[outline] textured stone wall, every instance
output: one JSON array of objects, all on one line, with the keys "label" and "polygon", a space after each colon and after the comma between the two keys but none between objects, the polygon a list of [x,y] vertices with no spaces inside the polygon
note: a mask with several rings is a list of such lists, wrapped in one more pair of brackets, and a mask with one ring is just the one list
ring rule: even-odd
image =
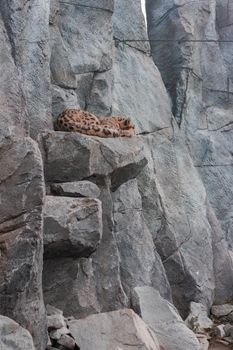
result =
[{"label": "textured stone wall", "polygon": [[229,42],[221,42],[221,40],[232,40],[232,6],[230,1],[203,1],[195,3],[184,1],[178,5],[176,1],[168,2],[152,1],[148,0],[147,5],[149,38],[150,36],[153,57],[161,72],[163,79],[172,99],[174,114],[184,136],[195,166],[199,171],[207,191],[210,202],[221,225],[230,247],[232,247],[232,165],[232,67],[231,63],[233,48],[233,44]]},{"label": "textured stone wall", "polygon": [[[205,0],[201,2],[147,0],[148,35],[146,29],[140,0],[77,0],[70,2],[51,0],[50,5],[40,0],[27,1],[11,0],[2,4],[0,11],[0,74],[2,78],[0,92],[0,230],[0,314],[10,317],[29,330],[32,335],[36,350],[44,350],[47,338],[43,297],[45,302],[62,309],[65,315],[80,318],[97,313],[107,313],[89,317],[84,321],[74,321],[74,334],[88,322],[95,324],[99,318],[118,326],[120,316],[131,318],[133,332],[138,333],[140,328],[146,328],[137,339],[145,341],[145,347],[159,348],[157,340],[147,333],[147,326],[130,311],[115,311],[119,309],[133,307],[156,332],[172,315],[183,332],[181,344],[191,341],[192,348],[198,350],[197,339],[186,328],[172,303],[176,306],[183,318],[189,313],[190,302],[202,303],[208,310],[213,303],[223,303],[233,298],[233,266],[228,249],[232,247],[232,53],[233,47],[217,40],[231,38],[232,26],[232,10],[227,1]],[[120,115],[129,117],[135,122],[138,135],[131,139],[102,139],[78,134],[53,131],[52,122],[64,108],[81,108],[103,116]],[[162,321],[151,316],[151,305],[166,305],[167,315]],[[159,340],[161,346],[172,346],[164,333]],[[43,271],[43,296],[42,290],[42,267]]]},{"label": "textured stone wall", "polygon": [[[127,183],[127,178],[121,181],[121,186],[111,186],[112,176],[104,179],[106,172],[95,167],[91,170],[84,167],[86,156],[83,148],[82,172],[65,174],[70,165],[64,167],[64,178],[59,171],[59,179],[54,175],[47,177],[49,181],[67,181],[82,180],[94,175],[98,177],[98,185],[103,188],[102,201],[108,205],[103,207],[104,218],[107,222],[102,241],[95,254],[84,263],[89,269],[87,281],[78,283],[90,291],[86,296],[75,286],[74,295],[82,294],[83,305],[90,305],[87,300],[92,296],[94,310],[110,310],[124,306],[128,306],[131,289],[137,285],[149,285],[159,288],[162,295],[173,300],[183,314],[187,313],[190,300],[201,301],[207,306],[211,305],[214,299],[220,301],[231,297],[232,278],[222,278],[223,271],[232,277],[232,266],[220,227],[216,231],[216,222],[213,211],[210,219],[207,211],[212,202],[200,177],[190,140],[187,148],[187,133],[185,127],[179,128],[183,119],[178,117],[174,108],[183,108],[185,96],[181,87],[194,62],[199,77],[200,59],[194,60],[190,43],[184,44],[179,49],[175,45],[171,53],[164,43],[159,45],[158,66],[162,74],[162,78],[150,55],[150,45],[144,39],[148,40],[140,1],[126,1],[116,0],[113,7],[112,1],[85,4],[81,1],[67,5],[57,1],[52,2],[50,18],[51,40],[51,75],[53,87],[53,111],[54,117],[66,107],[81,107],[100,115],[121,114],[132,118],[136,124],[148,163],[139,174],[131,174],[138,179]],[[169,20],[169,4],[156,2],[147,3],[151,17],[149,17],[149,34],[152,38],[153,22],[156,28],[160,25],[160,14],[167,13],[164,20]],[[53,135],[50,139],[51,145],[47,150],[48,169],[55,170],[59,165],[53,162],[59,153],[57,146],[53,145]],[[199,17],[197,8],[196,17],[200,23],[195,30],[199,33],[203,32],[207,15],[205,9]],[[89,306],[75,308],[71,302],[68,309],[77,315],[90,314]],[[52,292],[49,272],[44,277],[49,284],[45,289],[50,301],[55,302]],[[106,261],[112,261],[116,272],[113,276],[108,267],[104,267]],[[167,26],[161,29],[162,36],[171,35],[172,30]],[[196,96],[196,91],[199,87],[195,82],[190,88],[191,94]],[[115,290],[119,288],[120,297],[114,294],[109,286],[108,278]],[[179,63],[184,53],[184,62],[180,68],[176,69],[176,59]],[[154,58],[158,48],[152,41],[152,52]],[[107,152],[105,156],[111,164],[113,153]],[[130,224],[129,217],[135,212],[135,223]],[[59,297],[64,309],[64,291]],[[174,61],[173,65],[165,65],[169,57]],[[194,100],[192,109],[198,110],[198,102]],[[144,250],[139,249],[138,242],[144,241]],[[95,155],[94,159],[101,163],[102,156]],[[196,124],[194,111],[190,124]],[[180,74],[178,88],[173,89]],[[49,262],[48,271],[52,270],[53,262]],[[172,97],[171,101],[161,78]],[[181,26],[180,32],[184,31],[182,25],[188,25],[186,20]],[[179,11],[185,11],[186,6],[181,6]],[[117,142],[113,141],[112,148],[117,147]],[[124,176],[119,169],[119,177]],[[176,97],[180,102],[175,105]],[[105,149],[105,142],[100,148]],[[76,26],[77,21],[83,25]],[[131,150],[126,148],[126,154]],[[187,10],[191,11],[191,4]],[[176,117],[172,116],[172,109]],[[68,16],[71,20],[67,23]],[[109,251],[105,253],[107,246]],[[158,15],[158,26],[156,21]]]},{"label": "textured stone wall", "polygon": [[48,9],[45,3],[41,1],[36,1],[24,3],[24,1],[9,1],[1,3],[0,38],[1,36],[0,65],[1,84],[0,89],[0,191],[0,308],[0,314],[10,317],[29,330],[32,335],[37,350],[44,350],[47,341],[45,312],[42,291],[43,240],[42,221],[42,209],[45,191],[42,158],[37,143],[31,139],[28,134],[36,138],[39,131],[46,129],[50,124],[49,111],[49,73],[48,66],[49,62],[48,47],[48,28],[47,23]]}]

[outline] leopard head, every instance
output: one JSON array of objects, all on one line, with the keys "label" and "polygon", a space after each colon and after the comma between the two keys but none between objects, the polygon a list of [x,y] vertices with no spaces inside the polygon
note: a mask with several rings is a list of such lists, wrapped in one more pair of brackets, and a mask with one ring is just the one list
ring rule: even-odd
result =
[{"label": "leopard head", "polygon": [[130,118],[124,119],[126,118],[122,118],[118,120],[119,124],[119,125],[122,130],[126,130],[135,129],[135,125],[133,123]]}]

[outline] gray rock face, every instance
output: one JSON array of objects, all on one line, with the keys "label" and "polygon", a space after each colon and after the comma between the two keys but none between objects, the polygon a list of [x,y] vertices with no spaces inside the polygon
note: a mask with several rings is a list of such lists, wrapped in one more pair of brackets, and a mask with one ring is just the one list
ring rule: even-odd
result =
[{"label": "gray rock face", "polygon": [[23,98],[21,90],[20,82],[18,78],[19,73],[14,61],[14,59],[11,54],[11,44],[8,36],[6,30],[2,17],[1,16],[0,25],[0,38],[1,44],[0,67],[0,73],[2,78],[2,82],[0,90],[0,99],[1,103],[0,116],[0,124],[1,128],[0,137],[0,142],[5,136],[7,137],[17,132],[21,136],[25,135],[25,132],[23,128],[23,125],[25,121],[25,107],[23,107]]},{"label": "gray rock face", "polygon": [[[71,28],[74,18],[79,19],[78,8],[81,3],[70,6],[53,2],[51,9],[51,30],[54,36],[53,47],[62,51],[62,46],[56,43],[61,31],[67,59],[55,54],[52,59],[53,89],[57,97],[52,100],[58,114],[60,101],[66,107],[77,105],[97,113],[106,114],[121,114],[131,117],[137,125],[138,131],[144,136],[126,140],[108,140],[71,133],[50,133],[43,136],[45,167],[46,178],[48,182],[76,181],[86,179],[96,182],[101,189],[100,198],[103,204],[104,229],[102,242],[95,253],[88,259],[65,258],[58,261],[55,270],[61,277],[62,290],[52,297],[52,286],[58,286],[59,282],[51,276],[54,264],[52,259],[46,261],[44,280],[46,299],[79,318],[93,312],[105,311],[128,306],[131,289],[138,285],[149,285],[159,289],[162,296],[171,300],[171,289],[173,299],[183,316],[187,316],[190,301],[201,302],[208,308],[214,300],[227,300],[231,295],[232,277],[227,278],[223,276],[233,276],[232,270],[227,249],[216,221],[215,212],[211,213],[213,202],[209,206],[205,188],[195,167],[198,164],[193,151],[189,156],[187,146],[187,134],[184,127],[179,130],[171,114],[171,105],[159,72],[148,55],[148,45],[142,42],[123,42],[129,35],[137,39],[146,38],[145,30],[139,1],[126,1],[118,0],[115,4],[113,16],[107,2],[102,3],[95,20],[101,24],[100,12],[105,19],[105,27],[112,21],[114,36],[121,40],[115,40],[115,47],[109,56],[113,62],[105,71],[98,69],[94,74],[91,69],[87,71],[85,64],[75,53],[77,48],[73,34],[68,42],[67,28]],[[186,53],[183,42],[179,51],[175,45],[173,54],[175,62],[171,70],[175,77],[172,81],[173,87],[177,76],[175,66],[185,51],[184,65],[188,67],[192,64],[188,45]],[[182,92],[186,77],[186,68],[178,84],[177,111],[182,109],[184,98]],[[169,4],[156,1],[158,24],[160,15],[166,13],[170,17]],[[67,278],[72,287],[69,296],[65,298],[65,273],[61,271],[64,263],[64,271],[72,271]],[[81,10],[83,24],[94,10],[92,2],[87,8]],[[190,11],[191,5],[184,5],[173,8],[186,18],[186,7]],[[212,128],[218,128],[218,119],[214,118],[215,113],[209,113],[212,117]],[[64,21],[72,10],[72,23],[65,26]],[[169,73],[158,64],[164,80],[166,72],[169,86]],[[191,96],[199,96],[196,84],[190,91]],[[193,112],[190,130],[198,124]],[[85,43],[82,49],[89,53],[92,43]],[[200,157],[203,147],[201,142],[195,155]],[[125,16],[138,19],[131,23],[124,21]],[[105,44],[110,44],[112,29],[109,35]],[[75,71],[75,62],[79,61],[79,71]],[[189,28],[184,19],[182,24],[188,32]],[[54,66],[65,63],[63,69]],[[127,256],[127,249],[132,252],[132,257]],[[57,77],[61,72],[63,84]],[[205,20],[203,11],[199,21]],[[140,249],[141,239],[146,244]],[[198,111],[196,102],[192,110]],[[178,32],[183,33],[182,25]],[[91,56],[85,61],[90,62]],[[75,297],[78,301],[75,307]],[[204,125],[203,117],[200,122]]]},{"label": "gray rock face", "polygon": [[170,285],[166,277],[165,271],[160,258],[155,249],[152,236],[146,225],[142,210],[142,203],[136,179],[127,182],[122,185],[112,194],[113,202],[113,209],[114,231],[120,258],[120,270],[121,280],[125,291],[129,298],[133,288],[140,285],[144,286],[147,285],[156,287],[164,297],[171,299]]},{"label": "gray rock face", "polygon": [[[104,176],[111,174],[112,186],[116,187],[128,179],[135,177],[147,163],[143,151],[143,146],[136,137],[129,139],[125,138],[111,139],[103,139],[96,137],[92,137],[75,133],[54,132],[43,135],[43,141],[45,156],[45,172],[47,181],[54,181],[56,182],[82,180],[93,175]],[[65,156],[69,153],[69,157]]]},{"label": "gray rock face", "polygon": [[[142,41],[148,39],[146,32],[144,19],[141,8],[141,0],[131,0],[126,2],[123,0],[116,0],[115,5],[113,19],[113,28],[115,40],[115,44],[113,70],[114,80],[112,99],[112,114],[122,114],[133,119],[137,127],[139,133],[144,133],[153,132],[163,128],[169,128],[171,125],[171,113],[170,102],[159,72],[157,68],[153,63],[152,58],[148,56],[149,50],[149,44]],[[141,42],[133,40],[142,40]]]},{"label": "gray rock face", "polygon": [[[147,6],[149,35],[151,43],[153,58],[159,69],[172,98],[174,113],[182,132],[185,136],[189,151],[205,185],[210,203],[223,229],[226,238],[232,248],[232,202],[233,198],[232,185],[232,124],[233,120],[231,111],[233,102],[232,97],[233,86],[232,81],[232,60],[233,44],[224,42],[218,42],[218,40],[229,40],[232,36],[232,17],[233,9],[229,2],[218,0],[211,1],[205,0],[194,3],[187,1],[159,1],[147,0]],[[165,41],[170,38],[175,41]]]},{"label": "gray rock face", "polygon": [[142,197],[143,211],[147,225],[151,233],[156,249],[160,256],[166,271],[166,274],[172,289],[173,301],[183,316],[187,316],[190,301],[200,302],[208,307],[212,304],[214,289],[214,280],[212,234],[206,213],[206,194],[205,189],[189,155],[184,151],[184,143],[175,136],[162,133],[156,133],[143,138],[147,144],[146,153],[148,160],[148,165],[138,177],[139,189]]},{"label": "gray rock face", "polygon": [[[40,131],[51,127],[49,115],[49,76],[48,27],[47,23],[49,14],[48,3],[39,0],[32,3],[16,0],[1,3],[0,38],[1,43],[0,66],[1,83],[0,92],[0,156],[1,160],[0,175],[1,208],[0,221],[0,251],[0,313],[15,320],[22,326],[28,329],[32,335],[37,350],[45,349],[47,340],[41,280],[43,259],[42,228],[42,207],[44,195],[44,187],[42,163],[41,156],[37,146],[30,138],[26,137],[28,130],[34,138]],[[9,343],[3,345],[4,350],[10,343],[15,350],[17,345],[24,349],[35,349],[29,339],[27,344],[22,341],[22,346],[13,339],[15,335],[9,335]]]},{"label": "gray rock face", "polygon": [[[8,36],[8,40],[4,39],[1,43],[5,44],[9,39],[11,48],[11,57],[9,62],[4,64],[10,65],[13,61],[16,67],[14,80],[18,79],[19,92],[21,109],[18,118],[26,119],[29,126],[30,133],[34,138],[43,130],[51,128],[51,120],[49,114],[49,71],[49,32],[48,28],[49,8],[49,3],[42,0],[35,0],[32,4],[25,4],[23,0],[15,1],[11,0],[2,4],[1,11],[5,26],[5,37]],[[8,98],[14,97],[11,103],[13,107],[16,93],[9,93]],[[9,74],[6,69],[4,75]]]},{"label": "gray rock face", "polygon": [[23,326],[29,330],[33,337],[35,345],[37,350],[41,350],[45,348],[46,342],[46,333],[45,314],[43,302],[41,276],[42,278],[42,207],[44,196],[44,188],[41,156],[36,143],[29,138],[23,138],[13,141],[8,138],[5,143],[1,143],[0,160],[2,165],[0,169],[0,190],[1,194],[0,211],[0,230],[1,234],[0,243],[1,254],[0,259],[0,313],[14,319]]},{"label": "gray rock face", "polygon": [[218,221],[213,209],[208,203],[207,205],[207,217],[212,229],[212,238],[213,254],[214,258],[213,263],[215,278],[215,288],[214,299],[216,303],[221,303],[224,301],[230,301],[231,297],[233,285],[233,276],[232,272],[233,268],[233,261],[231,257],[230,252],[228,249],[226,240],[224,238],[224,234],[219,221]]},{"label": "gray rock face", "polygon": [[233,305],[231,304],[226,304],[222,305],[216,305],[212,306],[211,311],[212,315],[213,315],[218,318],[226,316],[229,320],[233,320]]},{"label": "gray rock face", "polygon": [[79,181],[75,182],[69,182],[65,183],[53,184],[50,186],[51,190],[52,193],[56,195],[72,197],[87,197],[98,198],[100,195],[100,191],[98,187],[93,183],[89,181]]},{"label": "gray rock face", "polygon": [[44,254],[45,258],[70,256],[77,257],[88,256],[95,251],[100,242],[102,235],[102,209],[100,201],[96,199],[85,198],[81,199],[77,199],[62,197],[47,196],[46,198],[44,210]]},{"label": "gray rock face", "polygon": [[[159,350],[159,344],[154,334],[148,328],[148,326],[131,310],[125,309],[122,310],[90,316],[84,319],[69,322],[69,328],[72,335],[81,349],[86,350],[93,350],[100,349],[105,350],[121,348],[127,350],[131,349],[140,350]],[[92,329],[92,337],[89,336],[89,330]]]},{"label": "gray rock face", "polygon": [[[170,103],[168,96],[161,79],[160,73],[152,62],[151,58],[144,54],[123,44],[119,44],[115,50],[114,73],[114,80],[112,113],[116,115],[122,114],[133,119],[136,125],[139,133],[144,133],[153,132],[165,128],[169,128],[171,125],[171,112]],[[135,94],[135,90],[140,93]]]},{"label": "gray rock face", "polygon": [[[115,0],[114,12],[113,17],[113,25],[114,37],[116,41],[130,40],[125,43],[130,47],[137,48],[143,52],[149,53],[150,49],[150,46],[148,42],[138,42],[134,40],[139,40],[148,39],[147,33],[146,31],[145,22],[141,7],[141,1],[137,1],[131,0],[127,1],[127,3],[122,0]],[[132,16],[128,16],[131,12]],[[137,21],[134,19],[137,18]]]},{"label": "gray rock face", "polygon": [[158,291],[149,287],[135,287],[132,299],[133,309],[141,316],[144,321],[154,332],[158,339],[160,346],[167,350],[184,350],[188,349],[199,350],[199,343],[193,332],[189,329],[185,325],[174,306],[166,300],[161,297]]},{"label": "gray rock face", "polygon": [[6,350],[35,350],[35,347],[34,347],[32,338],[29,332],[14,321],[4,316],[0,316],[0,348]]},{"label": "gray rock face", "polygon": [[[131,293],[131,289],[137,285],[149,284],[158,288],[164,297],[171,298],[170,287],[160,258],[154,249],[153,241],[142,214],[142,204],[136,180],[127,180],[127,167],[118,166],[114,175],[101,175],[96,176],[96,182],[101,191],[100,199],[103,207],[103,238],[95,253],[87,259],[70,258],[46,259],[44,267],[44,293],[46,302],[63,309],[66,315],[73,315],[78,318],[83,317],[91,313],[114,309],[118,309],[129,305],[129,297]],[[112,163],[111,153],[106,154],[105,163]],[[112,182],[117,183],[125,182],[117,188],[112,186]],[[136,144],[132,138],[127,144],[133,141],[131,147]],[[67,285],[69,285],[69,294],[67,295]],[[116,142],[115,149],[119,149]],[[141,241],[145,242],[143,248]],[[134,177],[132,172],[129,177]],[[123,152],[127,152],[126,146]]]},{"label": "gray rock face", "polygon": [[205,332],[206,329],[210,328],[214,325],[213,324],[212,320],[208,317],[206,307],[203,305],[199,303],[191,302],[190,307],[190,311],[189,315],[185,321],[186,325],[196,333],[200,333]]},{"label": "gray rock face", "polygon": [[[63,310],[66,316],[73,315],[76,317],[84,316],[101,311],[100,308],[95,278],[94,274],[93,259],[67,257],[65,258],[47,259],[44,261],[43,276],[43,289],[45,302],[56,306]],[[67,294],[67,287],[69,291]]]},{"label": "gray rock face", "polygon": [[[50,19],[51,55],[51,73],[52,83],[60,89],[63,93],[65,106],[71,108],[75,104],[71,103],[68,96],[71,88],[75,95],[76,107],[87,108],[91,111],[102,114],[111,112],[108,103],[108,95],[111,96],[111,78],[108,73],[111,69],[112,65],[112,25],[111,20],[114,4],[114,0],[102,1],[78,1],[71,3],[60,2],[57,0],[51,0]],[[62,111],[64,104],[56,104],[56,109],[53,109],[54,116]],[[66,92],[68,94],[66,99]]]}]

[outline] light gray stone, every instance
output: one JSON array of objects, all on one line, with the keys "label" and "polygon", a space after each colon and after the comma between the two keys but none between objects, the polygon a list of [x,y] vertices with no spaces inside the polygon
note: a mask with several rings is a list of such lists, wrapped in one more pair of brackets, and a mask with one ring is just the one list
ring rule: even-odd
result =
[{"label": "light gray stone", "polygon": [[206,192],[199,175],[193,166],[192,159],[186,151],[183,141],[175,134],[169,135],[168,131],[142,137],[145,143],[145,151],[148,161],[148,165],[138,177],[139,186],[144,210],[143,212],[152,235],[154,243],[164,265],[167,277],[171,287],[173,301],[185,319],[188,314],[189,305],[191,301],[199,302],[208,307],[212,304],[215,283],[214,279],[212,237],[212,232],[206,214]]},{"label": "light gray stone", "polygon": [[229,319],[233,319],[233,305],[229,304],[226,304],[222,305],[216,305],[212,306],[211,311],[212,315],[213,315],[218,318],[220,317],[224,317],[225,316]]},{"label": "light gray stone", "polygon": [[61,183],[55,183],[50,186],[51,190],[52,193],[56,195],[72,197],[85,197],[98,198],[100,195],[100,190],[97,185],[89,181],[82,181],[73,182]]},{"label": "light gray stone", "polygon": [[0,141],[6,137],[13,136],[11,135],[17,134],[24,137],[25,133],[24,127],[26,122],[26,115],[25,117],[26,110],[25,106],[23,107],[22,103],[23,95],[21,89],[21,82],[19,76],[19,71],[12,56],[12,49],[10,40],[7,33],[3,19],[1,16],[0,25],[0,38],[1,44],[0,67],[1,82],[0,95],[1,106],[0,113]]},{"label": "light gray stone", "polygon": [[[158,66],[166,86],[171,96],[173,104],[173,111],[181,130],[185,137],[187,146],[206,188],[209,201],[221,225],[229,245],[232,250],[232,206],[233,194],[231,186],[232,180],[232,109],[233,101],[232,96],[233,87],[232,80],[233,76],[232,59],[233,46],[227,42],[232,37],[233,29],[231,20],[233,12],[232,6],[229,1],[216,0],[212,1],[205,0],[193,3],[188,1],[159,1],[147,0],[148,28],[154,61]],[[225,302],[232,297],[231,288],[226,288],[225,293],[217,294],[216,302]]]},{"label": "light gray stone", "polygon": [[35,349],[31,335],[29,332],[14,321],[9,318],[4,316],[0,316],[0,349],[5,350],[35,350]]},{"label": "light gray stone", "polygon": [[174,306],[166,300],[161,297],[158,291],[150,287],[135,287],[132,297],[132,302],[134,310],[141,316],[144,321],[153,331],[158,339],[160,346],[167,350],[184,350],[188,349],[199,350],[199,343],[195,335],[185,324],[179,315],[178,312]]},{"label": "light gray stone", "polygon": [[[42,0],[37,0],[30,4],[25,4],[23,0],[10,1],[2,3],[1,12],[6,28],[5,33],[10,41],[12,46],[12,56],[11,61],[13,60],[18,70],[15,76],[18,80],[20,85],[21,111],[28,123],[31,136],[35,137],[43,130],[52,128],[51,118],[49,114],[50,110],[49,104],[50,100],[49,95],[49,32],[48,26],[49,10],[49,3]],[[8,74],[7,70],[4,74]]]},{"label": "light gray stone", "polygon": [[[129,139],[125,138],[114,138],[104,139],[96,137],[92,137],[76,133],[53,132],[43,135],[43,143],[45,154],[45,174],[47,181],[58,182],[82,180],[93,175],[99,175],[103,176],[111,174],[112,180],[112,186],[116,187],[129,179],[136,177],[141,170],[146,164],[146,160],[143,151],[143,144],[135,137]],[[65,156],[69,153],[69,157]]]},{"label": "light gray stone", "polygon": [[112,70],[107,70],[109,71],[94,74],[91,87],[89,93],[89,95],[86,101],[86,109],[92,113],[101,116],[107,116],[111,114],[112,110],[112,100],[113,78],[113,74]]},{"label": "light gray stone", "polygon": [[[160,350],[158,342],[152,331],[150,331],[147,325],[131,310],[127,309],[94,315],[92,315],[86,318],[69,322],[69,329],[76,342],[82,350],[94,350],[99,349],[104,350],[115,349],[117,346],[126,350],[132,349],[139,350]],[[92,336],[90,338],[90,328]]]},{"label": "light gray stone", "polygon": [[62,335],[67,334],[71,333],[70,332],[68,328],[67,327],[63,327],[55,330],[50,331],[49,334],[50,338],[53,339],[58,340],[60,339]]},{"label": "light gray stone", "polygon": [[55,125],[58,115],[61,113],[66,109],[80,109],[80,106],[78,102],[77,97],[76,90],[72,89],[63,89],[56,85],[51,85],[52,101],[52,111],[53,121]]},{"label": "light gray stone", "polygon": [[119,253],[120,259],[121,280],[126,294],[130,297],[132,289],[137,286],[152,286],[159,289],[161,295],[171,300],[171,291],[162,262],[155,248],[152,236],[146,225],[142,210],[142,203],[136,179],[133,179],[123,184],[112,194],[113,202],[114,233]]},{"label": "light gray stone", "polygon": [[15,139],[7,138],[1,143],[0,158],[1,165],[0,170],[0,246],[0,313],[15,320],[21,325],[30,330],[37,350],[44,350],[47,342],[45,312],[42,293],[42,267],[43,263],[42,226],[42,206],[44,199],[44,192],[45,190],[41,155],[35,141],[28,137],[20,138],[15,137]]},{"label": "light gray stone", "polygon": [[[153,63],[152,59],[139,51],[128,47],[128,45],[120,44],[115,49],[115,59],[113,68],[114,72],[114,84],[113,93],[112,114],[119,115],[123,115],[131,118],[136,124],[138,133],[145,133],[154,132],[161,129],[171,127],[171,109],[170,102],[159,72],[157,68]],[[138,91],[137,95],[134,91]]]},{"label": "light gray stone", "polygon": [[47,325],[48,329],[58,329],[62,328],[66,326],[63,315],[59,314],[55,314],[47,316]]},{"label": "light gray stone", "polygon": [[46,307],[46,312],[47,316],[55,315],[60,314],[58,315],[63,315],[63,311],[49,304],[47,304]]},{"label": "light gray stone", "polygon": [[[122,41],[126,40],[126,44],[130,47],[136,48],[146,53],[150,53],[150,46],[148,42],[144,41],[148,39],[144,17],[142,11],[141,5],[141,1],[136,0],[129,0],[126,2],[123,0],[115,0],[114,12],[113,17],[113,28],[115,41]],[[130,17],[129,14],[133,14]],[[137,21],[134,20],[137,18]]]},{"label": "light gray stone", "polygon": [[71,256],[77,257],[88,256],[95,251],[101,240],[102,234],[102,211],[101,202],[96,199],[85,198],[81,199],[76,199],[64,197],[46,196],[44,211],[44,252],[45,258]]},{"label": "light gray stone", "polygon": [[[76,91],[77,104],[83,109],[87,108],[96,113],[109,113],[111,109],[111,86],[112,76],[111,72],[112,64],[112,17],[114,4],[113,0],[93,2],[93,1],[84,2],[80,0],[72,3],[59,2],[58,0],[53,0],[51,3],[50,23],[51,73],[52,83],[64,91],[64,94],[69,93],[70,89]],[[57,102],[56,109],[61,111],[65,104]],[[66,106],[70,108],[69,101],[66,101]]]},{"label": "light gray stone", "polygon": [[231,258],[227,243],[224,238],[224,234],[220,223],[217,218],[213,209],[208,202],[207,204],[207,217],[212,229],[212,239],[213,255],[214,257],[213,262],[215,278],[215,292],[214,299],[216,303],[220,303],[224,300],[228,301],[231,297],[232,292],[233,288],[233,261]]},{"label": "light gray stone", "polygon": [[207,310],[205,306],[199,303],[191,302],[190,307],[190,311],[189,315],[185,321],[186,325],[196,333],[200,332],[200,333],[213,326],[213,324],[212,320],[208,317],[207,312]]}]

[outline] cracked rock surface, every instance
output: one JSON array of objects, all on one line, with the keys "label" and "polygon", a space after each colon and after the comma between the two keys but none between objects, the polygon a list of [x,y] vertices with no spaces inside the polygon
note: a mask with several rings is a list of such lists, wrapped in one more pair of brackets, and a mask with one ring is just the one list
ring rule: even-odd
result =
[{"label": "cracked rock surface", "polygon": [[158,291],[150,287],[136,287],[133,292],[132,299],[133,309],[141,316],[144,321],[155,333],[158,339],[160,346],[167,350],[177,350],[182,349],[199,350],[199,343],[195,335],[184,323],[174,306],[166,300],[161,297]]},{"label": "cracked rock surface", "polygon": [[[144,322],[132,310],[126,309],[115,311],[96,315],[92,315],[84,319],[71,321],[68,323],[70,331],[80,348],[84,350],[93,350],[98,349],[107,350],[111,348],[116,349],[119,347],[127,350],[131,349],[140,350],[159,350],[160,348],[156,337]],[[92,331],[92,337],[88,337],[90,328]],[[103,335],[100,338],[99,334]]]},{"label": "cracked rock surface", "polygon": [[85,198],[81,199],[62,197],[46,196],[44,211],[44,257],[49,258],[59,256],[65,257],[69,256],[80,257],[87,257],[95,251],[101,240],[102,234],[102,209],[101,202],[96,199]]}]

